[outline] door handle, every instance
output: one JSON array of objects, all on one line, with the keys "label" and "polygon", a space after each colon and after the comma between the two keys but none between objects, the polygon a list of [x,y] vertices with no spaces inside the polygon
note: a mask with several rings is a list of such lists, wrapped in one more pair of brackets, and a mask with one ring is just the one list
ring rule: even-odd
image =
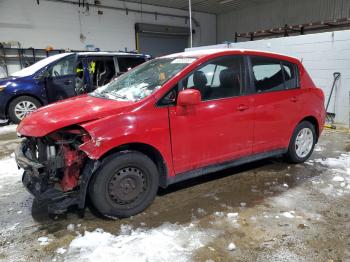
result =
[{"label": "door handle", "polygon": [[244,111],[250,108],[249,107],[249,106],[242,104],[240,104],[237,108],[238,111]]},{"label": "door handle", "polygon": [[298,102],[298,97],[295,96],[291,97],[290,101],[291,100],[293,102]]},{"label": "door handle", "polygon": [[72,80],[65,80],[64,83],[66,85],[68,85],[72,83]]}]

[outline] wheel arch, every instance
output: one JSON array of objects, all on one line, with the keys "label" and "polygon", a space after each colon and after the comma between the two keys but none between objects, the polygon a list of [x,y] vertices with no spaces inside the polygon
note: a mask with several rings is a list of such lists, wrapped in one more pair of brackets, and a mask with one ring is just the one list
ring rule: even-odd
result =
[{"label": "wheel arch", "polygon": [[156,148],[148,144],[142,143],[129,143],[127,144],[121,145],[108,151],[101,156],[99,160],[101,162],[108,157],[118,152],[129,150],[137,151],[146,155],[147,156],[156,164],[159,175],[159,185],[163,188],[167,187],[168,168],[167,167],[166,163],[163,156],[162,155]]},{"label": "wheel arch", "polygon": [[301,121],[300,120],[296,126],[301,123],[301,122],[306,121],[310,122],[315,128],[316,134],[316,141],[317,143],[320,135],[320,130],[319,123],[316,117],[315,117],[311,115],[306,117],[304,117]]}]

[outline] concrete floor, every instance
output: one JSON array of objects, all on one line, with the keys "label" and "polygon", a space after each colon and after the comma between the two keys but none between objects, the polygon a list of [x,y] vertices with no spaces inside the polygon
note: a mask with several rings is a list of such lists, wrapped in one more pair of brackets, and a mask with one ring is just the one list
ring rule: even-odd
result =
[{"label": "concrete floor", "polygon": [[[33,203],[33,199],[22,186],[19,175],[0,188],[0,204],[2,211],[0,217],[0,261],[63,261],[66,256],[56,254],[57,247],[67,247],[78,231],[83,234],[85,230],[92,231],[99,227],[108,232],[117,233],[121,225],[130,225],[134,228],[142,227],[155,228],[167,222],[183,225],[195,222],[198,227],[204,230],[213,230],[218,233],[213,235],[209,242],[191,254],[191,260],[196,261],[350,261],[350,190],[341,189],[332,179],[335,171],[315,161],[297,165],[289,165],[279,158],[265,160],[220,172],[172,186],[165,190],[160,190],[155,202],[143,213],[131,218],[116,221],[106,220],[96,217],[88,209],[85,216],[82,220],[73,211],[63,218],[50,219],[41,207]],[[343,153],[348,154],[350,147],[349,133],[342,131],[325,131],[322,136],[311,159],[323,159],[338,156]],[[0,136],[0,158],[10,155],[17,141],[14,134]],[[47,246],[40,246],[37,240],[40,236],[47,236],[52,240]],[[237,221],[231,222],[226,215],[231,212],[239,213]],[[237,246],[236,251],[227,251],[227,245],[232,242]],[[66,229],[69,224],[75,224],[75,231]]]}]

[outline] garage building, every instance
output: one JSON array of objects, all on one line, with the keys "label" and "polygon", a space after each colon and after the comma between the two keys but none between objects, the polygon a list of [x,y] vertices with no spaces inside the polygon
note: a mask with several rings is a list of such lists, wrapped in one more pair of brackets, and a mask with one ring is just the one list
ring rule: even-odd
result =
[{"label": "garage building", "polygon": [[[0,0],[0,207],[0,261],[206,261],[350,261],[350,137],[350,0]],[[254,73],[254,66],[263,66],[261,79]],[[285,101],[295,110],[279,110]],[[297,104],[302,93],[304,103]],[[299,117],[304,111],[312,113]],[[204,64],[195,64],[201,58]],[[301,82],[310,86],[301,88]],[[157,59],[175,53],[180,54]]]}]

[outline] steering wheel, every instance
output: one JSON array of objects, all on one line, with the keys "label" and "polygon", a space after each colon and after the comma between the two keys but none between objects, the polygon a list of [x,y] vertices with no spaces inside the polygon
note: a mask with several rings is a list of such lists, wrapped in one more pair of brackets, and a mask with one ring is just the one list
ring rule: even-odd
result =
[{"label": "steering wheel", "polygon": [[57,76],[59,76],[59,73],[56,71],[54,71],[54,75]]}]

